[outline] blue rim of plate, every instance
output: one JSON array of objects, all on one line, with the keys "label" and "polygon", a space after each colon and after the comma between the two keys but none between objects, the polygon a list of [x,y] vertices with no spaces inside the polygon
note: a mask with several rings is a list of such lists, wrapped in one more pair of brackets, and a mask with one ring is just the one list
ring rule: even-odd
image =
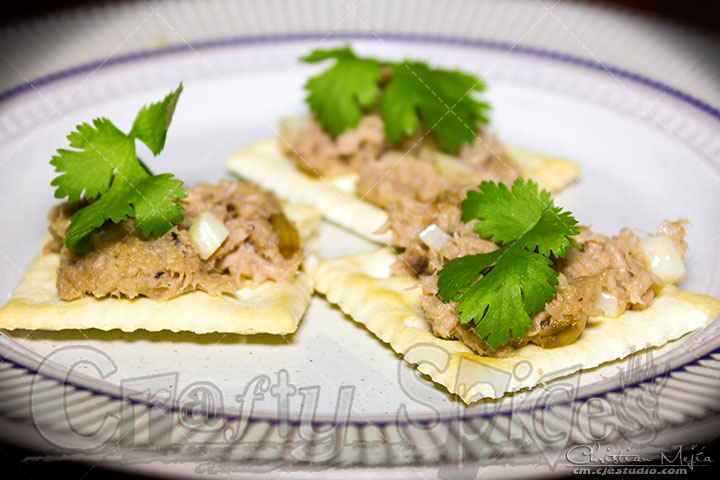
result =
[{"label": "blue rim of plate", "polygon": [[486,39],[475,39],[438,35],[403,34],[395,33],[368,34],[355,32],[337,33],[330,36],[326,34],[308,32],[267,35],[243,36],[213,39],[170,46],[163,48],[142,50],[120,55],[104,60],[97,60],[78,65],[46,75],[0,92],[0,104],[29,90],[80,74],[109,66],[127,63],[138,60],[200,49],[204,50],[216,48],[243,45],[280,43],[285,42],[336,39],[341,40],[375,40],[379,37],[392,41],[402,41],[466,46],[526,55],[545,59],[549,59],[602,72],[606,72],[651,88],[676,98],[706,113],[720,122],[720,110],[696,97],[669,85],[626,69],[589,59],[543,48]]},{"label": "blue rim of plate", "polygon": [[[38,87],[47,85],[100,68],[130,63],[139,60],[196,50],[206,50],[243,45],[251,45],[327,39],[338,40],[377,40],[377,35],[358,32],[335,33],[329,37],[324,33],[305,32],[295,33],[219,38],[127,53],[109,59],[91,61],[52,73],[0,92],[0,104]],[[614,75],[653,89],[677,99],[705,113],[720,123],[720,110],[694,96],[661,82],[635,72],[585,58],[543,48],[486,39],[474,39],[437,35],[381,33],[383,40],[464,46],[524,55],[556,61]],[[426,425],[435,422],[446,424],[456,421],[463,422],[532,411],[539,406],[530,408],[475,414],[461,414],[447,417],[423,418],[403,422],[398,418],[391,420],[336,421],[331,419],[305,421],[286,419],[285,422],[292,426],[309,425],[316,428],[326,426],[338,427],[349,426],[358,427],[375,426],[383,428],[391,424],[401,426],[412,424]],[[67,386],[115,401],[127,401],[134,405],[144,405],[150,408],[159,408],[172,413],[184,412],[182,407],[143,401],[122,396],[42,373],[38,370],[0,354],[0,362],[10,364],[14,368],[23,369],[32,375],[59,382],[60,386]],[[594,398],[633,389],[659,378],[695,365],[720,353],[720,344],[695,359],[656,374],[651,374],[633,383],[564,401],[542,403],[541,407],[569,405]],[[251,423],[265,423],[273,425],[280,423],[277,418],[258,416],[243,417],[239,415],[205,411],[205,416],[212,419],[221,418],[230,421],[242,420]]]}]

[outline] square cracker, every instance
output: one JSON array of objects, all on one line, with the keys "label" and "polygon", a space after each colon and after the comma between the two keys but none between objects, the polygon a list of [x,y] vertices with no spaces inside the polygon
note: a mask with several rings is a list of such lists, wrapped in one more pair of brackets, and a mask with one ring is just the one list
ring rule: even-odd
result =
[{"label": "square cracker", "polygon": [[[56,284],[59,255],[55,253],[42,253],[32,263],[0,313],[0,329],[33,329],[54,330],[95,328],[103,330],[119,329],[127,332],[141,329],[152,331],[167,330],[176,331],[190,331],[201,334],[215,332],[243,334],[267,333],[274,334],[289,334],[295,332],[311,298],[313,287],[310,273],[300,270],[294,280],[282,282],[266,281],[254,287],[242,288],[232,295],[213,296],[201,291],[194,291],[163,301],[140,297],[133,299],[107,297],[100,299],[90,296],[71,301],[59,300]],[[314,207],[305,205],[285,205],[285,213],[295,222],[307,248],[307,241],[316,233],[320,220],[320,214]]]},{"label": "square cracker", "polygon": [[[321,261],[314,275],[315,289],[357,321],[361,323],[406,360],[467,403],[486,398],[495,398],[588,368],[628,356],[641,349],[659,346],[708,325],[720,312],[720,302],[713,298],[680,290],[672,285],[666,286],[647,309],[640,311],[628,311],[616,318],[596,317],[589,319],[587,327],[577,341],[564,347],[545,349],[533,344],[522,347],[511,356],[503,358],[479,356],[461,341],[440,339],[434,335],[421,306],[422,291],[415,280],[390,274],[390,267],[396,257],[390,249],[383,249]],[[524,370],[523,375],[517,375],[516,367]]]}]

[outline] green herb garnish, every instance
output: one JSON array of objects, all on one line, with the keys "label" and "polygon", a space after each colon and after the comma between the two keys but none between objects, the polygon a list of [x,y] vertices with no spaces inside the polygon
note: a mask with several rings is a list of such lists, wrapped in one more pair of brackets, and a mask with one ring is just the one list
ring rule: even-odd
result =
[{"label": "green herb garnish", "polygon": [[[306,100],[324,128],[332,135],[336,136],[357,125],[362,115],[378,105],[389,140],[395,144],[405,136],[414,134],[421,122],[435,135],[441,146],[451,153],[457,153],[464,143],[470,144],[476,139],[480,123],[488,124],[487,112],[489,105],[474,98],[472,93],[485,90],[485,84],[475,76],[457,71],[430,68],[425,63],[408,61],[396,62],[384,62],[369,58],[358,58],[349,47],[328,50],[315,50],[301,60],[311,63],[332,59],[336,60],[334,65],[322,73],[309,79],[305,86],[309,93]],[[389,68],[390,76],[388,84],[383,86],[382,68]]]},{"label": "green herb garnish", "polygon": [[558,273],[551,268],[553,258],[562,258],[569,246],[577,244],[571,237],[578,234],[577,222],[570,213],[555,206],[549,192],[542,190],[539,194],[537,183],[517,178],[512,187],[512,193],[503,183],[483,182],[480,186],[481,192],[470,191],[462,204],[462,221],[481,220],[474,225],[474,231],[498,244],[500,248],[492,252],[460,257],[449,261],[439,273],[438,294],[443,301],[455,301],[463,323],[474,322],[474,327],[479,339],[484,339],[489,347],[496,349],[510,342],[510,335],[518,340],[532,324],[530,316],[542,310],[555,294],[554,285],[558,285]]},{"label": "green herb garnish", "polygon": [[357,125],[363,114],[363,110],[371,107],[376,103],[380,92],[379,83],[381,76],[380,63],[373,59],[358,58],[348,47],[340,49],[328,50],[315,50],[301,60],[310,63],[320,62],[332,58],[337,60],[335,64],[324,72],[317,76],[309,79],[305,87],[309,92],[306,100],[312,110],[317,116],[322,126],[333,136],[339,135],[349,127],[353,127]]},{"label": "green herb garnish", "polygon": [[151,235],[158,237],[167,232],[173,224],[183,220],[183,207],[173,201],[187,196],[181,181],[168,174],[152,175],[144,166],[136,154],[135,139],[141,140],[156,155],[162,151],[175,108],[182,89],[181,83],[176,90],[167,95],[163,101],[142,108],[136,118],[129,134],[123,133],[106,118],[96,118],[91,125],[86,123],[80,124],[67,137],[73,150],[59,149],[50,162],[55,167],[55,171],[63,173],[52,180],[51,185],[56,187],[55,198],[66,198],[71,204],[83,198],[91,203],[74,213],[64,239],[65,244],[78,254],[86,249],[89,235],[108,220],[117,223],[134,216],[136,226],[146,238]]}]

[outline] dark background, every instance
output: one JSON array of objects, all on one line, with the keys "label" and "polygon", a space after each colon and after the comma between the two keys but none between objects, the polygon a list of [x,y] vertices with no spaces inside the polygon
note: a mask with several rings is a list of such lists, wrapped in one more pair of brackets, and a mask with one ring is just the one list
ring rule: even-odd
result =
[{"label": "dark background", "polygon": [[[624,8],[640,14],[658,16],[677,21],[712,32],[717,37],[720,32],[720,1],[716,0],[560,0],[570,3],[584,3],[605,5]],[[43,0],[29,1],[18,1],[4,2],[0,23],[12,23],[40,15],[49,15],[71,8],[81,8],[95,5],[115,3],[119,1],[127,2],[131,0],[59,0],[53,1]]]},{"label": "dark background", "polygon": [[[704,31],[720,40],[720,0],[565,0],[571,3],[590,3],[622,8],[640,15],[659,17]],[[23,462],[24,457],[36,455],[38,453],[0,442],[0,476],[4,479],[26,479],[65,478],[69,480],[140,478],[95,466],[65,462],[48,464],[36,462]],[[61,0],[51,1],[42,0],[36,1],[4,2],[0,26],[29,20],[35,17],[49,16],[70,9],[84,8],[104,4],[115,3],[108,0]],[[720,441],[716,441],[706,446],[705,452],[717,462],[711,470],[717,472],[720,461]],[[702,468],[687,473],[711,473]],[[630,478],[639,478],[634,475]]]}]

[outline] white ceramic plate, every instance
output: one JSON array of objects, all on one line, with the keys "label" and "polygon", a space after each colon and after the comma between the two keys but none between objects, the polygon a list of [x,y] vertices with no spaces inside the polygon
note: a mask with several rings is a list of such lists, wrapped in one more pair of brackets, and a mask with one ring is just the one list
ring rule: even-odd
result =
[{"label": "white ceramic plate", "polygon": [[[485,465],[499,454],[554,467],[573,444],[631,444],[635,450],[654,449],[645,437],[664,435],[678,443],[696,439],[676,426],[709,425],[717,406],[716,382],[720,364],[713,353],[720,345],[717,321],[705,330],[652,353],[597,368],[497,402],[467,407],[417,373],[391,350],[320,297],[314,297],[297,333],[288,337],[179,334],[117,331],[5,332],[0,338],[0,379],[7,388],[0,402],[4,420],[19,431],[30,419],[36,426],[28,435],[61,449],[74,447],[79,459],[100,460],[90,447],[112,437],[110,460],[128,465],[128,452],[185,452],[173,469],[199,472],[242,466],[309,468],[312,461],[337,467],[430,465],[450,469],[456,459]],[[87,63],[0,94],[0,196],[9,207],[0,218],[0,298],[6,298],[41,245],[47,211],[53,204],[49,158],[75,124],[101,115],[128,129],[139,106],[158,99],[182,80],[185,86],[163,154],[151,162],[155,171],[171,171],[190,184],[227,177],[223,164],[230,153],[252,141],[275,135],[280,117],[305,112],[302,84],[315,69],[295,60],[312,48],[350,42],[359,53],[390,58],[418,58],[440,66],[459,67],[483,75],[490,87],[486,96],[493,106],[492,127],[506,143],[575,160],[582,165],[582,178],[556,199],[599,233],[611,234],[628,225],[640,232],[653,232],[664,218],[690,218],[687,289],[720,298],[717,207],[720,203],[720,113],[713,106],[667,84],[673,79],[653,79],[599,62],[528,45],[445,33],[453,19],[435,20],[411,35],[402,30],[314,31],[282,23],[289,15],[260,16],[272,25],[265,36],[252,31],[156,50],[135,52],[106,61]],[[320,239],[321,251],[331,256],[372,248],[369,243],[327,224]],[[195,15],[222,25],[222,16],[182,3],[157,15],[168,24]],[[599,424],[612,427],[607,437],[580,425],[592,415],[593,400],[611,413]],[[138,456],[132,468],[154,469],[146,456]],[[148,404],[161,406],[145,414]],[[454,10],[459,17],[472,11]]]}]

